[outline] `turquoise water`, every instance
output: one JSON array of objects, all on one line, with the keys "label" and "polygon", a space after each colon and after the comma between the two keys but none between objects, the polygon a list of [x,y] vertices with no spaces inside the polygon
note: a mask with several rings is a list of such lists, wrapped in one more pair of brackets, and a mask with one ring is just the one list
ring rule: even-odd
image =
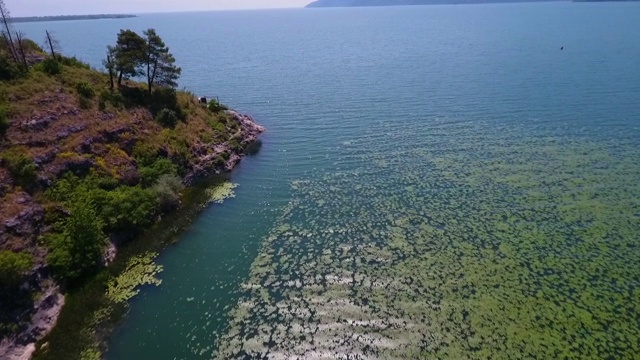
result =
[{"label": "turquoise water", "polygon": [[144,15],[136,19],[20,24],[29,36],[37,39],[44,28],[55,31],[64,51],[99,67],[104,50],[121,27],[141,30],[154,26],[173,50],[183,70],[181,85],[198,94],[220,97],[221,101],[250,114],[268,128],[260,154],[244,160],[232,177],[237,197],[208,207],[179,241],[156,260],[164,267],[161,286],[147,288],[131,303],[130,312],[111,340],[108,359],[321,358],[366,359],[520,359],[633,359],[640,350],[640,69],[640,3],[573,3],[258,11]]}]

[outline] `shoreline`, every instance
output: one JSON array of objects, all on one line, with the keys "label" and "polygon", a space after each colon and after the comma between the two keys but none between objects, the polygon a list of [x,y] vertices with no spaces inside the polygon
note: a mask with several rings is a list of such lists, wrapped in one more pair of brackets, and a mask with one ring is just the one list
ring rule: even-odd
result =
[{"label": "shoreline", "polygon": [[[241,147],[233,149],[226,144],[208,144],[211,150],[198,158],[198,164],[182,178],[186,188],[182,196],[183,206],[167,214],[139,234],[120,243],[111,242],[108,250],[105,254],[105,260],[109,265],[86,281],[83,285],[64,294],[58,285],[49,278],[47,268],[43,267],[34,274],[29,286],[38,288],[43,295],[34,303],[32,320],[26,329],[0,342],[0,353],[6,360],[51,359],[61,358],[55,353],[68,351],[72,342],[71,353],[78,356],[87,349],[98,347],[99,351],[106,349],[106,341],[119,321],[125,313],[126,304],[107,304],[105,279],[115,277],[124,271],[129,260],[140,254],[160,251],[170,244],[175,243],[176,239],[200,213],[209,202],[205,195],[206,190],[227,180],[232,172],[246,155],[253,154],[247,149],[260,144],[259,135],[266,130],[250,116],[233,110],[226,110],[239,124],[242,130],[242,137],[238,139]],[[91,317],[106,305],[112,305],[115,311],[97,324],[93,323]],[[231,156],[221,165],[215,161],[222,152],[230,152]],[[80,345],[85,348],[79,351],[76,345]]]}]

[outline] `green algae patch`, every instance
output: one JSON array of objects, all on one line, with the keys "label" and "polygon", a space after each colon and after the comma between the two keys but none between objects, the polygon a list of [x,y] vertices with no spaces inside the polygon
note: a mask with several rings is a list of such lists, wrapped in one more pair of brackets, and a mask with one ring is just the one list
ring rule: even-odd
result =
[{"label": "green algae patch", "polygon": [[97,349],[88,349],[83,351],[80,355],[80,360],[99,360],[103,357],[102,356],[101,352]]},{"label": "green algae patch", "polygon": [[124,303],[128,301],[138,294],[140,286],[149,285],[159,286],[162,282],[157,276],[162,270],[162,266],[156,264],[154,261],[158,254],[149,252],[130,259],[124,272],[109,281],[106,295],[109,300],[115,303]]},{"label": "green algae patch", "polygon": [[209,188],[205,190],[206,196],[208,197],[209,203],[223,203],[227,199],[235,197],[234,189],[239,185],[228,181],[226,181],[213,187]]},{"label": "green algae patch", "polygon": [[[640,150],[636,144],[621,141],[532,135],[531,129],[513,129],[496,134],[471,124],[448,125],[446,132],[409,125],[404,130],[390,129],[374,151],[367,146],[377,137],[374,133],[350,142],[343,155],[351,167],[349,172],[337,171],[292,183],[292,199],[264,242],[241,292],[240,304],[229,312],[230,324],[215,346],[214,359],[270,358],[447,359],[635,359],[640,351],[640,246]],[[404,151],[395,147],[400,143],[429,145]]]}]

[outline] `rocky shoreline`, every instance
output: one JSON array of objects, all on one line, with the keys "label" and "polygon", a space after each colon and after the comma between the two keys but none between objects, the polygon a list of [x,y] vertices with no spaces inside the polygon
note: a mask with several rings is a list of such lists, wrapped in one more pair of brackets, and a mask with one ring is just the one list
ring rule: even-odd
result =
[{"label": "rocky shoreline", "polygon": [[[200,179],[207,177],[214,174],[219,174],[223,172],[230,172],[237,166],[241,159],[245,155],[244,151],[238,151],[231,146],[228,142],[220,144],[212,144],[207,148],[199,149],[199,152],[205,154],[198,157],[197,163],[187,175],[183,178],[183,183],[188,186],[192,185]],[[250,116],[228,109],[227,113],[235,118],[239,124],[241,129],[238,133],[242,134],[239,140],[240,148],[244,149],[251,144],[257,142],[259,135],[265,131],[265,128],[259,125]],[[229,153],[229,159],[221,166],[215,162],[222,153]]]},{"label": "rocky shoreline", "polygon": [[[34,270],[28,280],[22,285],[21,290],[35,292],[40,294],[31,307],[31,322],[20,331],[12,336],[0,340],[0,358],[4,360],[27,360],[31,358],[36,350],[36,344],[46,336],[54,327],[65,303],[65,299],[60,287],[50,278],[48,266],[41,266]],[[183,183],[187,186],[192,186],[200,180],[213,175],[232,171],[246,154],[245,149],[259,142],[258,136],[264,132],[265,128],[257,124],[252,117],[232,110],[227,110],[227,114],[238,122],[240,129],[234,138],[239,146],[233,147],[229,141],[205,146],[196,152],[203,155],[197,156],[192,168],[183,178]],[[9,232],[18,234],[22,232],[35,239],[39,231],[33,224],[39,223],[43,216],[43,210],[41,206],[35,203],[30,207],[26,206],[22,212],[0,224],[0,238]],[[105,254],[105,260],[108,264],[116,258],[117,246],[111,245]],[[218,160],[225,152],[228,157],[222,165]],[[46,348],[49,343],[43,343],[40,348]]]}]

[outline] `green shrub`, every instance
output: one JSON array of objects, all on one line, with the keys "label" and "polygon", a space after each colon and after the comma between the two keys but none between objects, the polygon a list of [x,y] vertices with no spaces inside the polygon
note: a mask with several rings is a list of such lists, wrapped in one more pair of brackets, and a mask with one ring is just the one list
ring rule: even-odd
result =
[{"label": "green shrub", "polygon": [[164,158],[160,158],[148,166],[143,166],[139,168],[139,172],[141,176],[141,182],[143,186],[147,187],[152,185],[158,181],[163,175],[177,175],[177,166],[168,159]]},{"label": "green shrub", "polygon": [[107,241],[102,230],[103,225],[94,208],[94,204],[89,201],[77,201],[70,207],[71,215],[66,220],[62,234],[52,234],[47,237],[50,250],[47,260],[57,275],[61,277],[72,281],[92,272],[102,265],[102,254]]},{"label": "green shrub", "polygon": [[0,104],[0,137],[3,137],[6,133],[9,127],[9,123],[7,107],[2,104]]},{"label": "green shrub", "polygon": [[86,98],[91,99],[95,96],[95,92],[91,85],[89,83],[85,82],[81,82],[76,85],[76,90],[80,95],[81,96]]},{"label": "green shrub", "polygon": [[63,68],[62,64],[55,59],[50,57],[46,59],[41,63],[42,69],[46,74],[53,75],[57,75],[61,73],[62,73]]},{"label": "green shrub", "polygon": [[159,88],[154,90],[152,95],[150,99],[150,110],[152,114],[156,115],[164,109],[168,109],[174,111],[177,116],[178,120],[185,120],[186,116],[181,107],[180,106],[177,92],[173,89],[169,88]]},{"label": "green shrub", "polygon": [[207,120],[207,124],[216,132],[220,134],[223,134],[227,132],[227,130],[225,124],[215,118],[212,118]]},{"label": "green shrub", "polygon": [[229,109],[225,106],[219,103],[220,102],[216,99],[212,99],[208,102],[207,107],[211,112],[216,113],[217,113],[224,110],[228,110]]},{"label": "green shrub", "polygon": [[73,175],[67,175],[56,182],[54,186],[48,189],[44,194],[48,199],[60,202],[67,207],[79,202],[85,202],[93,204],[96,215],[102,223],[104,231],[108,233],[116,231],[134,231],[151,224],[157,208],[156,196],[152,190],[139,187],[119,186],[113,179],[102,177],[93,174],[83,179],[79,178]]},{"label": "green shrub", "polygon": [[123,95],[119,92],[107,90],[102,90],[99,95],[99,103],[104,104],[100,106],[106,108],[106,104],[109,103],[116,108],[123,109],[126,105],[126,100]]},{"label": "green shrub", "polygon": [[175,111],[172,110],[167,108],[163,108],[156,116],[156,121],[157,121],[164,127],[174,128],[179,119]]},{"label": "green shrub", "polygon": [[88,195],[95,201],[97,214],[104,222],[106,232],[121,231],[135,231],[153,223],[153,215],[155,214],[157,206],[156,197],[152,190],[135,187],[122,186],[110,191],[99,189],[91,191]]},{"label": "green shrub", "polygon": [[153,187],[153,189],[157,196],[159,205],[162,211],[168,211],[174,209],[179,206],[180,202],[181,193],[184,189],[184,186],[181,181],[176,175],[167,174],[161,176]]},{"label": "green shrub", "polygon": [[66,219],[68,215],[65,209],[59,206],[49,204],[45,206],[45,211],[43,220],[45,225],[51,226],[53,231],[60,232],[64,231],[63,227]]},{"label": "green shrub", "polygon": [[10,251],[0,251],[0,287],[13,286],[19,283],[23,279],[24,273],[30,269],[33,263],[33,259],[31,254],[23,252],[21,253],[17,253]]},{"label": "green shrub", "polygon": [[3,54],[0,54],[0,81],[5,80],[12,80],[18,78],[23,74],[13,61],[11,61],[8,57]]},{"label": "green shrub", "polygon": [[140,167],[144,167],[149,166],[157,160],[159,156],[157,147],[145,142],[137,142],[133,149],[132,154],[135,159]]},{"label": "green shrub", "polygon": [[19,149],[11,149],[4,152],[1,157],[5,167],[9,170],[16,184],[20,185],[24,188],[29,188],[33,186],[37,179],[37,168],[35,164],[28,155],[27,153]]},{"label": "green shrub", "polygon": [[[134,87],[124,87],[119,90],[121,94],[125,100],[126,107],[148,106],[150,102],[150,97],[147,91],[140,87],[132,86]],[[157,112],[153,111],[151,112],[154,114]]]}]

